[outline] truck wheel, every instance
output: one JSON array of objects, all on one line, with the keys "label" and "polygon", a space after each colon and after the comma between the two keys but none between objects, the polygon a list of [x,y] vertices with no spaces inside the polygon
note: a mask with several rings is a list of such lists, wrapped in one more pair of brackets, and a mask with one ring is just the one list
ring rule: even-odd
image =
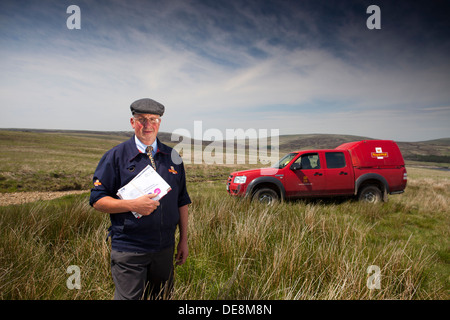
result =
[{"label": "truck wheel", "polygon": [[279,200],[278,194],[272,189],[268,188],[264,188],[257,190],[254,194],[252,198],[253,201],[257,201],[263,204],[271,205]]},{"label": "truck wheel", "polygon": [[365,186],[361,191],[359,195],[359,200],[365,202],[370,203],[374,203],[372,204],[378,203],[382,201],[382,194],[380,190],[380,189],[375,186]]}]

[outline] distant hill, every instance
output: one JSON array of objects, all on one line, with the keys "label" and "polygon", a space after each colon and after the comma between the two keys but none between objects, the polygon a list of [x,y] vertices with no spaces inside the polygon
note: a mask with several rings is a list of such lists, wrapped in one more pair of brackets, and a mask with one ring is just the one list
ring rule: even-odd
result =
[{"label": "distant hill", "polygon": [[[294,135],[283,135],[279,136],[279,149],[280,155],[295,150],[318,149],[333,149],[342,144],[348,142],[363,140],[373,140],[373,138],[361,136],[332,134],[296,134]],[[443,138],[426,141],[412,142],[406,142],[396,141],[402,153],[405,160],[416,161],[428,163],[431,162],[438,163],[449,168],[450,164],[450,138]],[[63,133],[69,135],[79,135],[96,137],[121,139],[125,140],[133,135],[133,131],[94,131],[72,130],[55,130],[33,129],[0,129],[1,130],[32,132]],[[165,132],[159,132],[158,137],[161,141],[172,146],[176,145],[181,140],[180,136],[176,141],[172,141],[172,134]],[[235,145],[248,144],[248,141],[236,141]],[[201,141],[200,143],[204,146],[210,145],[211,141]],[[189,139],[181,138],[185,141],[189,141]],[[270,145],[270,138],[267,143]],[[194,143],[192,139],[191,143]]]},{"label": "distant hill", "polygon": [[450,138],[440,138],[442,139],[438,139],[423,141],[420,143],[424,143],[428,144],[444,146],[445,145],[450,146]]},{"label": "distant hill", "polygon": [[288,152],[294,150],[319,149],[333,149],[340,145],[344,143],[355,141],[364,140],[372,140],[372,138],[359,136],[348,135],[326,134],[299,134],[295,135],[283,135],[279,137],[280,147],[280,151]]},{"label": "distant hill", "polygon": [[[374,140],[373,138],[361,136],[330,134],[298,134],[296,135],[283,135],[279,137],[279,149],[280,155],[295,150],[320,149],[333,149],[344,143],[362,140]],[[427,141],[413,142],[402,142],[396,141],[405,159],[413,161],[441,163],[445,166],[450,166],[450,138],[445,138]],[[178,143],[171,141],[171,134],[162,132],[158,134],[160,140],[171,145]],[[203,146],[209,145],[212,141],[202,141]],[[235,145],[244,143],[248,146],[248,142],[236,141]],[[266,142],[270,145],[270,139]]]}]

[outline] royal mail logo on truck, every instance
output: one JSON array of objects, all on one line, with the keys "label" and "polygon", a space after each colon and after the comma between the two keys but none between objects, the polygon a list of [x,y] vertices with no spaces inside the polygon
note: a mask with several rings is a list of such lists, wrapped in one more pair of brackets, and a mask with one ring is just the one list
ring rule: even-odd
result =
[{"label": "royal mail logo on truck", "polygon": [[383,152],[381,147],[375,147],[376,151],[371,153],[372,157],[372,158],[383,159],[388,157],[388,152]]},{"label": "royal mail logo on truck", "polygon": [[403,193],[407,183],[407,175],[403,157],[396,143],[391,140],[363,140],[342,144],[334,149],[306,150],[293,151],[289,153],[270,169],[266,168],[232,172],[229,177],[226,185],[227,191],[231,196],[244,196],[257,201],[270,204],[276,201],[293,198],[340,196],[354,196],[360,200],[372,203],[387,201],[388,195]]}]

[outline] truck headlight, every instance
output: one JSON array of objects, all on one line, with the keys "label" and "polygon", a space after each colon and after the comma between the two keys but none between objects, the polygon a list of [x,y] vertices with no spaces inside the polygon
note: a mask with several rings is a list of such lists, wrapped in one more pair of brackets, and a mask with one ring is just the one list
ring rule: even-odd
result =
[{"label": "truck headlight", "polygon": [[242,184],[246,182],[247,177],[245,176],[236,176],[234,179],[234,183],[238,184]]}]

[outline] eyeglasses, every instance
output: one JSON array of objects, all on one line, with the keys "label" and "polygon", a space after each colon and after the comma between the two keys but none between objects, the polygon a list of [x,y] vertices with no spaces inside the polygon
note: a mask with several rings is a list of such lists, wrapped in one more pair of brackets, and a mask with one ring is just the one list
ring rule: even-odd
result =
[{"label": "eyeglasses", "polygon": [[145,126],[146,123],[149,122],[152,124],[158,124],[162,121],[161,120],[160,118],[151,118],[139,117],[135,117],[133,118],[141,124],[141,125]]}]

